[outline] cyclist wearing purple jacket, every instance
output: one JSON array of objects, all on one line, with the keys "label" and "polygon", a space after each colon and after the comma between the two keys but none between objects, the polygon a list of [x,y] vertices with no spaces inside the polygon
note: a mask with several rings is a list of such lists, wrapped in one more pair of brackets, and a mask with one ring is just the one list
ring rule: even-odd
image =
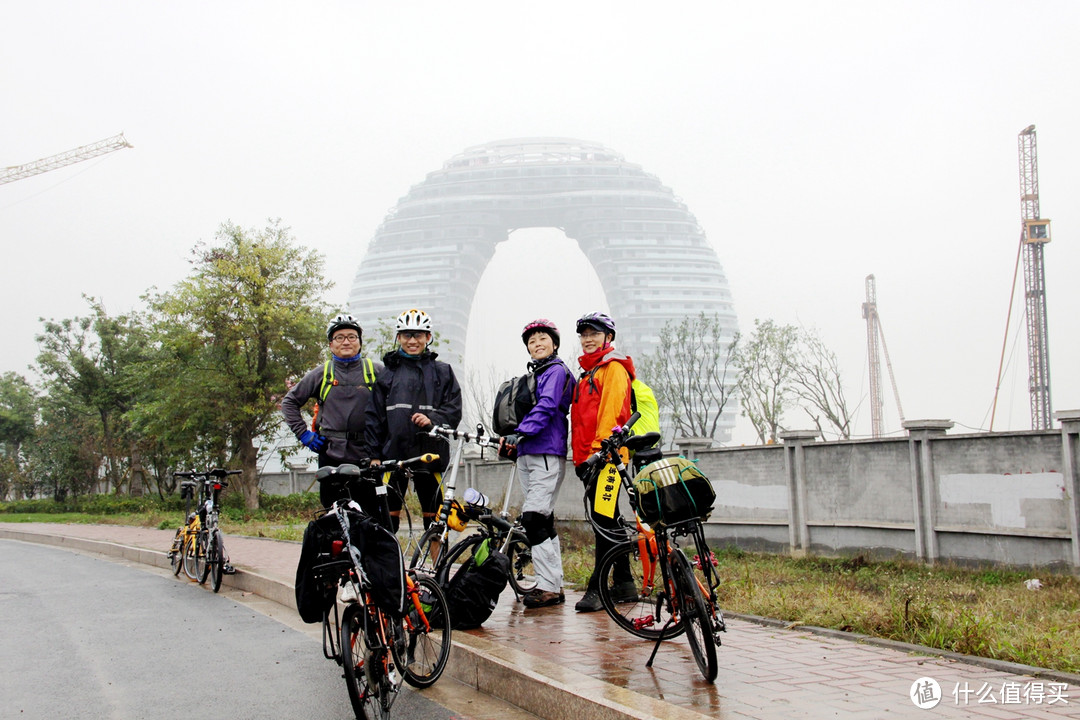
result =
[{"label": "cyclist wearing purple jacket", "polygon": [[520,422],[512,435],[503,436],[500,446],[516,446],[517,470],[525,495],[522,511],[521,522],[532,548],[532,558],[537,577],[537,587],[522,598],[526,608],[539,608],[563,603],[565,598],[562,588],[563,577],[560,542],[554,525],[554,504],[564,475],[569,431],[567,415],[571,404],[574,381],[573,374],[558,355],[560,339],[557,327],[549,320],[543,318],[527,323],[521,336],[532,359],[528,364],[529,370],[537,375],[536,404]]}]

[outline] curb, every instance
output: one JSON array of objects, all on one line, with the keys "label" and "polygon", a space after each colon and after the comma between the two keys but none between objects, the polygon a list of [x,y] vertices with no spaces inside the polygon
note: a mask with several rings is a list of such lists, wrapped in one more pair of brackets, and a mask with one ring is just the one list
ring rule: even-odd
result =
[{"label": "curb", "polygon": [[[456,680],[485,694],[513,704],[545,720],[643,720],[701,720],[705,715],[586,676],[565,667],[465,633],[455,633],[447,673]],[[110,556],[160,568],[171,569],[167,553],[113,542],[14,530],[0,527],[0,538],[47,545]],[[295,611],[295,593],[292,585],[238,567],[236,574],[223,576],[223,585],[259,596]]]}]

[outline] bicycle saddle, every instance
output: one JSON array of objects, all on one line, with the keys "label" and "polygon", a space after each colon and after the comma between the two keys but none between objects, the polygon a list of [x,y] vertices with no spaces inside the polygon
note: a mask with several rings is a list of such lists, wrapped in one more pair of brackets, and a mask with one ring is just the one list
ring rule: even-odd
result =
[{"label": "bicycle saddle", "polygon": [[643,435],[634,435],[627,439],[624,446],[629,450],[635,452],[652,446],[662,438],[659,432],[650,432]]}]

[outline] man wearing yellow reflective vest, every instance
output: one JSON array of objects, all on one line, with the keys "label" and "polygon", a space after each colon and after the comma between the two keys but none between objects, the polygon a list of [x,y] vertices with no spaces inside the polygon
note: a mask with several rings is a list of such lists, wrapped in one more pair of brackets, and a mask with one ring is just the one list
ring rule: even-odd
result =
[{"label": "man wearing yellow reflective vest", "polygon": [[[319,467],[340,465],[345,463],[358,464],[364,459],[364,433],[365,413],[378,372],[382,370],[382,365],[362,356],[362,328],[353,316],[340,313],[328,323],[326,332],[331,356],[325,363],[311,370],[288,391],[281,404],[282,414],[288,426],[303,445],[317,454]],[[309,427],[300,411],[312,398],[316,402],[313,419]],[[326,507],[336,498],[323,497],[325,488],[320,487],[321,500]]]}]

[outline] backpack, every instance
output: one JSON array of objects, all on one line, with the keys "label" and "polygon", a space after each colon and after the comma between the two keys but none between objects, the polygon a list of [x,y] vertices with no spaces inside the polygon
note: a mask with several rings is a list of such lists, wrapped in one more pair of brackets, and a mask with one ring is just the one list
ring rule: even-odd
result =
[{"label": "backpack", "polygon": [[[338,384],[334,376],[332,360],[327,360],[324,364],[322,380],[317,397],[311,425],[312,431],[318,432],[317,419],[320,409],[331,389]],[[361,360],[364,370],[364,385],[370,392],[374,387],[376,380],[373,362],[370,358],[365,357]]]},{"label": "backpack", "polygon": [[[499,435],[507,435],[513,433],[519,424],[537,403],[537,373],[530,372],[523,376],[515,377],[502,383],[496,393],[492,421],[492,430]],[[562,363],[552,362],[541,369],[540,374]],[[567,386],[573,381],[573,374],[567,369]]]},{"label": "backpack", "polygon": [[711,482],[698,469],[695,462],[682,457],[660,459],[647,465],[636,474],[633,483],[637,492],[637,513],[640,519],[650,525],[667,525],[695,518],[705,519],[711,513],[716,496]]},{"label": "backpack", "polygon": [[464,562],[452,577],[442,577],[440,584],[444,590],[451,627],[456,630],[477,628],[490,617],[497,604],[499,596],[507,585],[510,563],[506,555],[490,545],[490,539],[484,539],[477,547],[470,558]]},{"label": "backpack", "polygon": [[[631,385],[631,414],[637,411],[641,415],[632,428],[632,435],[643,435],[649,432],[661,432],[658,403],[653,390],[636,376]],[[660,456],[660,447],[662,443],[658,441],[653,447],[637,451],[634,456],[648,457],[650,462]],[[583,376],[590,383],[599,366],[596,366]]]},{"label": "backpack", "polygon": [[502,383],[496,393],[492,421],[492,427],[494,432],[499,435],[507,435],[512,433],[528,413],[536,405],[537,376],[531,372],[526,375],[512,378]]},{"label": "backpack", "polygon": [[633,435],[643,435],[649,432],[660,432],[660,421],[658,403],[651,388],[636,377],[631,383],[631,412],[640,412],[640,417],[633,427]]}]

